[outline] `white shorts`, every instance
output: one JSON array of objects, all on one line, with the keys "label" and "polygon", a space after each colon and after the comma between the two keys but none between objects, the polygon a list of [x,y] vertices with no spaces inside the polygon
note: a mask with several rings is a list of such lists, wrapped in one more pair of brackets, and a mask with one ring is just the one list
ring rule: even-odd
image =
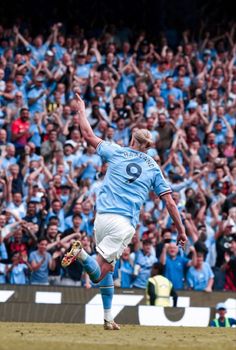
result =
[{"label": "white shorts", "polygon": [[135,228],[131,224],[129,218],[121,215],[110,213],[99,214],[97,213],[95,218],[94,227],[96,247],[97,252],[107,261],[111,263],[120,257],[123,251],[129,244],[135,232]]}]

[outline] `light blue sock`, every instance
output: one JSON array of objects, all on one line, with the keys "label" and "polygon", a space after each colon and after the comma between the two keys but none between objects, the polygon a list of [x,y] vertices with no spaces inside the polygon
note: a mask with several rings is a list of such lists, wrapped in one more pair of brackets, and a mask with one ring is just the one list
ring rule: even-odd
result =
[{"label": "light blue sock", "polygon": [[82,265],[83,265],[85,271],[89,274],[90,278],[93,283],[97,283],[98,280],[101,274],[100,266],[99,265],[95,259],[88,255],[87,255],[86,259],[82,261]]},{"label": "light blue sock", "polygon": [[[110,316],[110,312],[112,305],[112,301],[114,293],[114,289],[113,274],[112,272],[109,272],[102,280],[99,284],[103,305],[105,318],[108,322],[109,321],[111,320],[106,318],[113,318]],[[107,315],[108,317],[105,316]]]}]

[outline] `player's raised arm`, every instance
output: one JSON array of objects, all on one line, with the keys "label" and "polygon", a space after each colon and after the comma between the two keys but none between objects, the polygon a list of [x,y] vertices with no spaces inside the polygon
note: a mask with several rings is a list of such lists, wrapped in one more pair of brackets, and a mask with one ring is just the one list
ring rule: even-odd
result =
[{"label": "player's raised arm", "polygon": [[184,248],[187,241],[187,237],[186,235],[184,226],[183,226],[181,218],[177,207],[170,193],[166,193],[168,194],[164,194],[161,198],[162,199],[165,201],[166,205],[166,207],[168,211],[176,226],[178,233],[177,240],[177,244],[179,244]]},{"label": "player's raised arm", "polygon": [[82,135],[89,144],[96,148],[98,144],[103,140],[101,139],[95,135],[87,119],[85,111],[85,106],[84,102],[81,98],[77,92],[76,94],[77,106],[78,110],[80,123],[80,127]]}]

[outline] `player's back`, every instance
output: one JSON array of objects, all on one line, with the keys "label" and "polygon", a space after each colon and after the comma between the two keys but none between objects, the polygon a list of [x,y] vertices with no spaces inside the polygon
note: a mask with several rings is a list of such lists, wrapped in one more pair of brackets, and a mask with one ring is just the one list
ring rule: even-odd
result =
[{"label": "player's back", "polygon": [[110,144],[106,142],[102,142],[99,147],[98,152],[101,156],[107,160],[109,164],[105,178],[97,200],[97,211],[100,213],[115,213],[130,217],[134,226],[137,224],[139,216],[140,209],[143,203],[146,199],[149,192],[153,186],[157,193],[159,194],[156,187],[160,186],[160,194],[164,191],[170,191],[169,186],[166,184],[159,167],[151,157],[143,153],[127,147],[125,148]]}]

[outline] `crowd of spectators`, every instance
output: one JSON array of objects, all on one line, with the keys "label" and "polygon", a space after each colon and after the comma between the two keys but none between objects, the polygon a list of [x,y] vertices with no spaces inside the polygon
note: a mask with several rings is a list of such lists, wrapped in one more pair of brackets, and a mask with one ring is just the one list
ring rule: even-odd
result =
[{"label": "crowd of spectators", "polygon": [[125,250],[116,266],[114,276],[116,286],[124,288],[146,288],[152,265],[157,261],[165,265],[165,274],[176,289],[211,290],[236,290],[236,140],[235,136],[236,120],[236,24],[232,23],[229,31],[223,30],[215,37],[201,27],[199,38],[193,37],[191,31],[184,31],[177,46],[172,48],[164,34],[158,44],[149,40],[144,31],[135,36],[127,27],[117,33],[114,27],[106,28],[98,36],[88,37],[78,25],[72,33],[67,33],[63,23],[55,23],[50,29],[50,35],[46,38],[40,34],[33,38],[28,27],[15,25],[11,28],[0,27],[0,269],[0,283],[81,285],[90,289],[91,284],[80,263],[76,262],[66,269],[62,269],[60,263],[62,256],[74,240],[81,239],[85,250],[95,256],[93,225],[97,198],[107,166],[95,152],[94,148],[85,143],[81,136],[74,92],[78,91],[85,101],[87,116],[96,135],[110,142],[128,146],[132,131],[136,128],[147,128],[153,135],[153,146],[147,153],[156,160],[170,184],[189,239],[186,251],[181,251],[176,244],[176,229],[161,200],[151,192],[142,209],[139,224],[132,242]]}]

